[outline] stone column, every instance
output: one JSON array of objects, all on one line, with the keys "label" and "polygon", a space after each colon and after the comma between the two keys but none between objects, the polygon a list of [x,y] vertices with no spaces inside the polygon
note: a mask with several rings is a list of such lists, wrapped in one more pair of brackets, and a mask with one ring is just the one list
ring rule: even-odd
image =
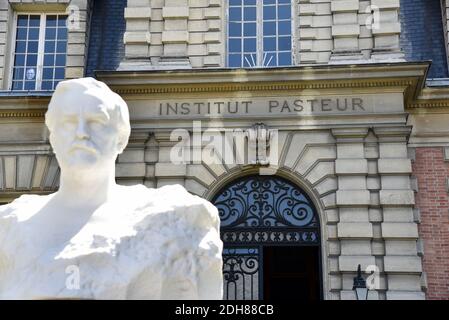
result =
[{"label": "stone column", "polygon": [[164,28],[162,34],[163,51],[159,65],[164,67],[183,68],[189,68],[191,67],[187,52],[189,39],[188,25],[189,9],[188,0],[165,0],[165,4],[162,10],[162,17],[164,21]]},{"label": "stone column", "polygon": [[359,0],[335,0],[331,2],[332,20],[332,35],[334,48],[331,55],[330,62],[338,63],[340,61],[360,60],[364,58],[359,47],[360,26],[359,21]]},{"label": "stone column", "polygon": [[415,201],[410,178],[412,172],[411,161],[408,157],[407,140],[411,130],[409,127],[374,128],[374,133],[378,138],[379,148],[378,171],[381,178],[381,189],[379,193],[379,198],[383,216],[383,222],[381,226],[382,236],[385,242],[384,271],[386,275],[388,290],[386,294],[386,299],[424,299],[425,296],[421,289],[422,266],[421,259],[418,255],[417,243],[418,237],[418,229],[413,209]]},{"label": "stone column", "polygon": [[132,185],[144,183],[146,172],[145,160],[144,156],[145,152],[145,144],[148,139],[149,134],[147,130],[141,131],[133,130],[130,137],[128,144],[123,153],[118,156],[118,160],[116,164],[116,171],[117,183],[125,185]]},{"label": "stone column", "polygon": [[[374,39],[374,46],[371,57],[374,60],[380,61],[384,60],[391,61],[392,59],[396,60],[405,61],[404,55],[400,48],[400,36],[401,28],[399,18],[400,0],[371,0],[371,7],[374,18],[374,24],[372,27],[372,32]],[[378,16],[378,21],[376,21]]]},{"label": "stone column", "polygon": [[154,139],[157,144],[158,148],[158,158],[154,168],[154,175],[157,180],[157,183],[156,187],[161,187],[165,185],[177,184],[184,185],[187,172],[187,164],[176,164],[171,161],[170,155],[172,148],[179,142],[170,140],[171,131],[162,131],[154,133]]},{"label": "stone column", "polygon": [[[368,132],[368,128],[343,128],[341,129],[333,129],[332,133],[336,139],[337,143],[337,159],[335,165],[335,171],[338,178],[338,188],[336,201],[339,212],[339,222],[337,225],[337,235],[340,242],[341,252],[339,259],[339,269],[342,279],[342,284],[341,299],[355,299],[355,295],[352,289],[352,280],[355,274],[359,263],[364,271],[369,266],[376,266],[376,260],[373,255],[371,245],[373,237],[373,227],[369,218],[369,207],[371,203],[371,196],[367,186],[368,162],[365,156],[364,140]],[[370,294],[371,299],[377,299],[376,291]]]},{"label": "stone column", "polygon": [[149,51],[151,42],[150,23],[152,11],[150,0],[128,0],[127,6],[124,13],[126,21],[126,31],[124,35],[125,53],[125,59],[120,65],[119,69],[124,70],[128,69],[139,70],[151,69],[150,53]]}]

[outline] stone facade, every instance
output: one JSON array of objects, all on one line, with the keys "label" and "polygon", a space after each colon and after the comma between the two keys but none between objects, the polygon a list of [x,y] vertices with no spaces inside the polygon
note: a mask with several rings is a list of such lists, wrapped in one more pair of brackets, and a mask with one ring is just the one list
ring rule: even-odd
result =
[{"label": "stone facade", "polygon": [[[150,188],[179,183],[193,193],[210,200],[227,183],[248,174],[278,175],[294,183],[308,194],[316,207],[321,229],[321,273],[323,299],[356,299],[352,286],[358,263],[365,270],[374,271],[375,289],[369,291],[369,299],[448,299],[447,285],[449,270],[443,244],[447,237],[447,186],[449,175],[446,162],[449,155],[449,92],[447,87],[426,87],[429,62],[404,62],[411,54],[401,50],[400,0],[293,0],[293,66],[288,68],[226,69],[226,6],[222,0],[130,0],[105,7],[86,1],[72,1],[0,2],[0,54],[6,62],[3,74],[9,67],[7,57],[12,12],[23,10],[65,10],[68,4],[77,4],[81,10],[81,30],[70,32],[66,78],[93,75],[105,82],[125,99],[130,107],[132,130],[129,146],[118,158],[116,169],[117,180],[123,184],[143,183]],[[0,202],[8,202],[24,193],[47,194],[57,189],[59,170],[49,144],[43,118],[50,95],[33,93],[12,94],[4,90],[0,95]],[[242,163],[227,162],[213,154],[214,162],[203,160],[212,156],[202,149],[200,160],[174,164],[171,153],[179,142],[170,135],[181,128],[193,142],[198,123],[202,134],[210,130],[223,139],[229,130],[277,130],[277,143],[269,146],[269,158],[245,159]],[[113,17],[123,8],[122,16],[109,35],[96,10],[103,10]],[[221,109],[213,112],[199,111],[210,104]],[[256,137],[243,142],[256,151]],[[123,43],[117,43],[118,34],[123,34]],[[228,104],[240,109],[232,111]]]}]

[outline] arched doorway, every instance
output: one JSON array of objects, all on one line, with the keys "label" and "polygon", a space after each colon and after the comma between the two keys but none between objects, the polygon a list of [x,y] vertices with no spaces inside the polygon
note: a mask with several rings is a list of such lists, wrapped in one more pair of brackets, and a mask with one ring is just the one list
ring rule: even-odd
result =
[{"label": "arched doorway", "polygon": [[221,221],[221,237],[224,243],[223,257],[224,289],[224,299],[255,300],[259,299],[272,300],[317,300],[322,298],[321,281],[320,226],[315,207],[309,197],[298,186],[283,178],[276,176],[263,176],[253,175],[240,178],[230,183],[219,191],[212,199],[212,203],[218,208]]}]

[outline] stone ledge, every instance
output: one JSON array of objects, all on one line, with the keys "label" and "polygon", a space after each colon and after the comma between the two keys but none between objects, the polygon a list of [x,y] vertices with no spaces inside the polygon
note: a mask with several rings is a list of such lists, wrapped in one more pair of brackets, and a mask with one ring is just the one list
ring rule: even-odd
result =
[{"label": "stone ledge", "polygon": [[158,177],[173,177],[186,176],[187,172],[187,167],[184,163],[184,165],[180,164],[164,163],[156,163],[155,168],[155,176]]},{"label": "stone ledge", "polygon": [[384,256],[384,271],[394,273],[422,273],[422,265],[421,258],[417,256]]},{"label": "stone ledge", "polygon": [[368,163],[366,159],[337,159],[335,163],[335,170],[336,174],[340,175],[341,174],[364,175],[368,174]]},{"label": "stone ledge", "polygon": [[162,10],[162,17],[165,19],[187,19],[189,16],[189,7],[163,7]]},{"label": "stone ledge", "polygon": [[129,7],[125,8],[125,14],[124,12],[125,19],[151,19],[151,8],[147,7]]},{"label": "stone ledge", "polygon": [[412,167],[411,160],[409,159],[379,159],[378,162],[378,170],[380,174],[408,174],[412,172]]},{"label": "stone ledge", "polygon": [[425,294],[424,292],[416,291],[387,291],[386,294],[387,300],[425,300]]},{"label": "stone ledge", "polygon": [[146,43],[148,44],[151,43],[151,34],[152,33],[148,32],[130,31],[126,31],[128,32],[125,32],[123,40],[125,44]]},{"label": "stone ledge", "polygon": [[339,256],[338,263],[339,261],[339,270],[342,272],[351,272],[356,273],[358,265],[360,264],[362,270],[366,270],[367,267],[371,265],[375,265],[375,257],[373,256],[363,256],[359,255],[361,256]]},{"label": "stone ledge", "polygon": [[418,239],[419,236],[418,231],[418,226],[414,223],[406,223],[393,222],[389,223],[382,223],[382,234],[383,238],[388,239],[398,239],[396,238],[405,239]]},{"label": "stone ledge", "polygon": [[372,6],[376,6],[380,9],[399,9],[400,7],[400,0],[371,0],[371,4]]},{"label": "stone ledge", "polygon": [[347,25],[333,25],[332,28],[332,36],[335,37],[350,37],[359,36],[360,34],[360,26],[357,24],[351,24]]},{"label": "stone ledge", "polygon": [[332,1],[331,4],[331,12],[357,12],[359,9],[359,0],[341,0],[339,1]]},{"label": "stone ledge", "polygon": [[384,22],[380,24],[380,28],[378,29],[373,29],[372,31],[373,35],[380,35],[399,34],[401,31],[401,26],[399,22],[395,22],[389,23]]},{"label": "stone ledge", "polygon": [[399,205],[413,205],[415,204],[414,193],[412,190],[382,190],[379,192],[380,198],[380,204],[383,205],[390,205],[394,206]]},{"label": "stone ledge", "polygon": [[116,164],[116,176],[119,178],[140,177],[145,177],[146,168],[145,163],[120,163]]},{"label": "stone ledge", "polygon": [[162,34],[162,43],[187,43],[189,39],[189,36],[188,31],[163,31]]},{"label": "stone ledge", "polygon": [[370,193],[368,190],[338,190],[336,194],[336,199],[337,205],[348,206],[367,206],[371,204],[371,200]]},{"label": "stone ledge", "polygon": [[373,236],[373,231],[372,224],[370,223],[354,223],[350,222],[352,223],[339,223],[337,224],[338,236],[341,240],[342,238],[359,239],[364,239],[366,238],[371,239]]}]

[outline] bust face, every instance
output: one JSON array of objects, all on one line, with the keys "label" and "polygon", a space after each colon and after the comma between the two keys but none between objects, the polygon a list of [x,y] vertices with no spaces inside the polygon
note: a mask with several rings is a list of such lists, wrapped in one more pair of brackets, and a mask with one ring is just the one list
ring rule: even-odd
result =
[{"label": "bust face", "polygon": [[88,91],[74,90],[69,90],[60,96],[55,103],[59,106],[55,111],[55,123],[51,129],[50,140],[52,145],[61,169],[79,170],[101,168],[108,166],[113,165],[119,152],[118,141],[118,114],[105,99]]}]

